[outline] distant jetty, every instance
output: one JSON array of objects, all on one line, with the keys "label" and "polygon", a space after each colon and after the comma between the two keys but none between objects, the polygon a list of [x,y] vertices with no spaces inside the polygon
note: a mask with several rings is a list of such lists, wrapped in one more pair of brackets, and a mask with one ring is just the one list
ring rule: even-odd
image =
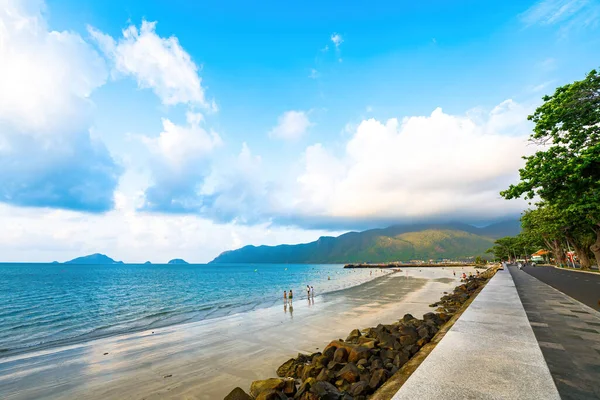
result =
[{"label": "distant jetty", "polygon": [[463,263],[459,262],[453,263],[411,263],[394,262],[390,263],[358,263],[346,264],[343,268],[380,268],[378,269],[387,268],[412,267],[447,267],[470,266],[475,266],[475,263]]}]

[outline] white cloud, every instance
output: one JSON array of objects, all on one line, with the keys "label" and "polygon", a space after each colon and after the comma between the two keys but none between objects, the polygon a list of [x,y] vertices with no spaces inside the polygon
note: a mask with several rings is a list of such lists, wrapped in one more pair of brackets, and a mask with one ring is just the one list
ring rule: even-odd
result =
[{"label": "white cloud", "polygon": [[339,232],[317,231],[307,231],[295,228],[271,226],[265,223],[254,226],[238,225],[234,223],[218,224],[194,215],[161,215],[137,212],[131,207],[120,208],[101,215],[82,215],[78,213],[43,209],[25,209],[0,204],[0,218],[4,226],[0,233],[0,251],[3,261],[25,261],[36,262],[64,261],[83,255],[99,252],[126,262],[166,262],[173,258],[182,258],[191,262],[208,262],[223,251],[249,244],[259,245],[263,244],[298,243],[315,240],[319,235],[334,234]]},{"label": "white cloud", "polygon": [[201,114],[187,112],[187,125],[178,125],[167,119],[163,119],[163,130],[157,138],[142,137],[143,142],[147,145],[153,156],[150,161],[152,174],[152,185],[146,190],[143,208],[151,211],[168,212],[191,212],[198,211],[202,204],[200,196],[200,190],[209,171],[212,154],[216,148],[222,145],[222,140],[216,132],[206,130],[201,126],[203,119]]},{"label": "white cloud", "polygon": [[339,47],[343,42],[344,41],[341,35],[337,33],[333,33],[330,38],[333,43],[334,43],[335,47],[339,49]]},{"label": "white cloud", "polygon": [[343,155],[337,157],[320,144],[308,147],[304,157],[305,170],[297,179],[299,189],[294,197],[296,201],[291,209],[310,217],[318,216],[326,221],[384,221],[453,217],[458,218],[492,218],[520,211],[524,204],[500,199],[498,192],[517,179],[518,169],[523,163],[521,156],[533,150],[526,145],[530,128],[526,120],[527,108],[508,99],[490,112],[476,117],[448,115],[438,108],[430,116],[393,119],[383,122],[373,119],[362,121],[347,144]]},{"label": "white cloud", "polygon": [[309,73],[309,78],[314,79],[318,78],[320,75],[318,71],[316,69],[312,68],[310,74]]},{"label": "white cloud", "polygon": [[216,161],[212,166],[210,175],[205,179],[201,192],[203,203],[199,214],[219,222],[228,222],[232,221],[243,224],[252,224],[269,222],[273,212],[278,208],[275,196],[271,196],[273,189],[265,177],[265,172],[263,168],[262,158],[253,154],[247,144],[243,143],[240,153],[234,158],[226,158]]},{"label": "white cloud", "polygon": [[296,111],[292,110],[283,113],[278,119],[278,124],[270,131],[269,135],[272,137],[289,140],[294,140],[298,139],[305,134],[307,130],[312,124],[309,119],[307,113],[304,111]]},{"label": "white cloud", "polygon": [[75,32],[49,30],[43,14],[44,5],[41,1],[29,2],[2,0],[0,4],[0,166],[0,201],[29,207],[52,207],[93,211],[104,211],[112,207],[112,195],[120,170],[102,143],[89,137],[90,94],[106,82],[108,74],[104,59]]},{"label": "white cloud", "polygon": [[75,121],[81,122],[86,116],[86,101],[92,91],[106,82],[107,72],[103,59],[76,33],[69,32],[48,31],[46,22],[41,12],[41,4],[27,4],[19,1],[3,0],[0,5],[0,122],[10,125],[22,132],[52,133]]},{"label": "white cloud", "polygon": [[143,140],[149,148],[167,164],[174,170],[178,171],[190,167],[194,160],[202,159],[213,151],[218,146],[222,145],[222,141],[219,134],[213,131],[207,132],[201,125],[204,119],[201,113],[195,113],[189,112],[186,114],[187,126],[178,125],[163,117],[163,131],[155,138],[144,137]]},{"label": "white cloud", "polygon": [[151,88],[166,106],[179,104],[199,105],[208,109],[216,109],[214,102],[207,101],[201,77],[197,74],[199,69],[191,57],[183,48],[175,36],[164,38],[156,34],[156,22],[150,22],[143,20],[140,29],[132,25],[123,30],[123,36],[117,40],[92,27],[88,27],[88,31],[108,58],[112,61],[115,73],[136,78],[139,88]]},{"label": "white cloud", "polygon": [[528,26],[537,25],[561,25],[561,33],[565,34],[573,28],[580,29],[591,26],[595,26],[600,18],[600,2],[597,0],[540,0],[532,6],[521,15],[521,19],[524,24]]},{"label": "white cloud", "polygon": [[531,128],[526,118],[533,108],[507,99],[491,110],[473,109],[462,115],[450,115],[437,108],[429,116],[417,116],[381,121],[371,118],[354,125],[348,124],[345,129],[349,135],[341,155],[329,147],[319,143],[307,147],[298,164],[291,163],[267,179],[264,174],[269,169],[260,157],[253,155],[245,144],[237,159],[222,158],[182,171],[194,171],[199,175],[174,174],[169,168],[160,182],[158,193],[151,187],[146,193],[152,204],[161,206],[148,209],[192,213],[222,223],[234,221],[241,224],[273,223],[279,225],[294,225],[306,228],[357,228],[406,221],[461,219],[466,221],[485,220],[517,215],[526,205],[521,201],[509,202],[499,197],[499,192],[518,180],[518,170],[523,164],[522,156],[535,150],[527,141]]}]

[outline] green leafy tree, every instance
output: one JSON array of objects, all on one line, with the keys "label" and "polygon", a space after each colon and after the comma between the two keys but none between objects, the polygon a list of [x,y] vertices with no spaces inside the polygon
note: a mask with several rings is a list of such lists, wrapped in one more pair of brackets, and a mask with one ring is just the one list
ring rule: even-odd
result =
[{"label": "green leafy tree", "polygon": [[518,253],[517,238],[508,236],[510,237],[506,237],[498,239],[494,242],[494,246],[485,252],[493,254],[495,260],[508,260],[516,258]]},{"label": "green leafy tree", "polygon": [[522,235],[529,238],[529,240],[552,252],[557,264],[562,265],[566,265],[566,255],[564,249],[564,223],[557,210],[553,207],[547,206],[540,204],[538,208],[531,210],[526,210],[521,217],[522,228],[523,230]]},{"label": "green leafy tree", "polygon": [[600,266],[600,74],[593,69],[584,80],[565,85],[556,89],[554,94],[543,98],[544,102],[528,119],[535,123],[534,132],[529,140],[545,148],[526,158],[526,166],[520,170],[520,182],[500,194],[508,199],[523,197],[527,199],[541,198],[544,202],[572,216],[578,216],[574,219],[587,221],[584,230],[595,234],[595,239],[590,248]]}]

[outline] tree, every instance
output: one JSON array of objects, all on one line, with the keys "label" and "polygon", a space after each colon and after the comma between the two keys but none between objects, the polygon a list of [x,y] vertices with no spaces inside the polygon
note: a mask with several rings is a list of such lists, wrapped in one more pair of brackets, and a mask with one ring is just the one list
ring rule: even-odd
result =
[{"label": "tree", "polygon": [[600,266],[600,74],[593,69],[584,80],[565,85],[556,89],[554,94],[543,98],[544,102],[528,119],[536,123],[530,141],[545,148],[526,158],[526,166],[520,170],[520,182],[501,192],[502,196],[508,199],[523,197],[527,199],[541,198],[547,205],[551,205],[579,220],[585,221],[583,230],[595,234],[595,239],[590,248]]},{"label": "tree", "polygon": [[492,253],[495,260],[507,260],[511,259],[516,258],[517,252],[517,239],[514,237],[505,237],[498,239],[494,242],[494,246],[486,251],[486,253]]},{"label": "tree", "polygon": [[536,241],[545,248],[553,253],[556,263],[562,266],[566,264],[566,255],[564,251],[564,244],[562,239],[564,238],[564,223],[557,210],[553,207],[544,205],[542,202],[537,209],[526,210],[521,217],[522,228],[523,230],[522,235],[529,237],[532,242]]}]

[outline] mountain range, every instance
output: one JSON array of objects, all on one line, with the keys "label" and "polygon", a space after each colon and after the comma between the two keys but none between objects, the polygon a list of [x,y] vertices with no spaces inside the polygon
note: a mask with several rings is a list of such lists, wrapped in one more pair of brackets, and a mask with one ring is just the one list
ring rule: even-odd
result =
[{"label": "mountain range", "polygon": [[248,246],[235,250],[223,252],[210,263],[342,263],[407,261],[415,259],[423,260],[456,259],[485,255],[485,251],[492,246],[495,239],[518,234],[521,228],[519,220],[509,220],[482,227],[477,227],[462,223],[397,225],[381,229],[373,229],[360,232],[350,232],[337,237],[322,237],[313,242],[294,245],[262,246]]}]

